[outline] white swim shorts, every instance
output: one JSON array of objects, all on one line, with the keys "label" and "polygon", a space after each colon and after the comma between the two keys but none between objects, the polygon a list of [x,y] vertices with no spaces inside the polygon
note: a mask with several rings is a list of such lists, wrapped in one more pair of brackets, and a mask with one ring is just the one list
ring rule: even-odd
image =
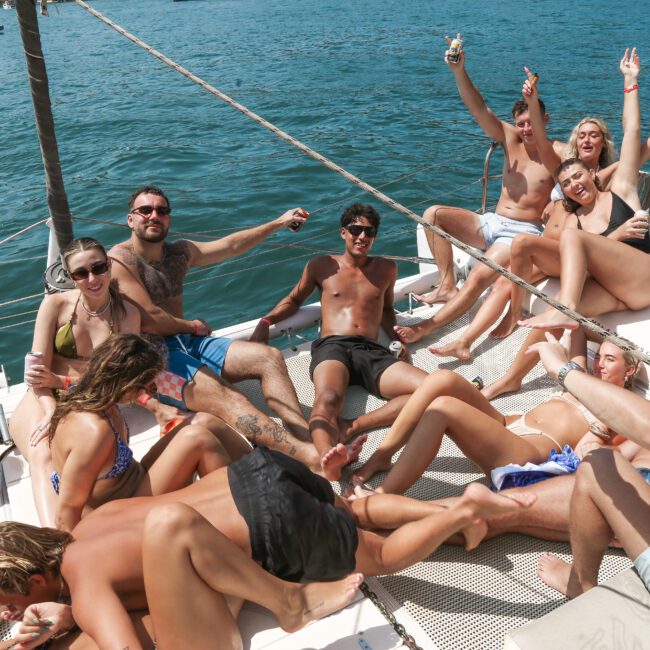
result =
[{"label": "white swim shorts", "polygon": [[509,246],[516,235],[523,234],[541,235],[542,231],[542,227],[529,222],[523,222],[502,216],[496,213],[491,212],[477,215],[480,221],[480,228],[486,243],[486,249],[496,243],[502,243]]}]

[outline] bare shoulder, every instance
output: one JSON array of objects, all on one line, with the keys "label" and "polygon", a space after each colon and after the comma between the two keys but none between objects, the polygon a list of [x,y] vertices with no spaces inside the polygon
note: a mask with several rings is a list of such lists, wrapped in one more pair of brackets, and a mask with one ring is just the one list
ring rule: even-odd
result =
[{"label": "bare shoulder", "polygon": [[[94,446],[101,446],[106,441],[112,450],[114,442],[110,425],[106,418],[94,413],[78,411],[72,411],[65,416],[60,422],[56,432],[57,435],[61,434],[65,438],[69,438],[69,442],[75,446],[83,445]],[[83,436],[79,436],[79,431],[83,431]]]},{"label": "bare shoulder", "polygon": [[397,265],[395,261],[379,256],[370,258],[377,271],[388,276],[397,274]]},{"label": "bare shoulder", "polygon": [[136,263],[136,256],[129,244],[129,240],[119,243],[112,247],[108,252],[109,257],[129,266],[134,266]]},{"label": "bare shoulder", "polygon": [[339,266],[339,256],[327,255],[321,255],[310,259],[305,268],[305,271],[316,278],[320,277],[325,273],[330,274],[333,270],[335,271]]}]

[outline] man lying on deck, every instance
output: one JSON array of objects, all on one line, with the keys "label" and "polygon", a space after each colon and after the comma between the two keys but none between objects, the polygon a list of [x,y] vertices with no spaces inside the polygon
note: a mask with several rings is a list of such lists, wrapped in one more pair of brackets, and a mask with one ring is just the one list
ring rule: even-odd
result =
[{"label": "man lying on deck", "polygon": [[349,604],[364,575],[376,575],[397,572],[430,555],[450,534],[463,533],[468,548],[476,547],[485,533],[484,518],[531,505],[534,497],[505,498],[473,483],[454,507],[444,508],[396,495],[378,495],[349,504],[334,494],[331,484],[288,456],[261,447],[230,466],[212,472],[187,488],[165,495],[116,501],[95,510],[69,533],[12,522],[0,523],[0,602],[8,611],[21,611],[34,602],[71,600],[74,620],[102,648],[142,648],[127,611],[150,607],[159,650],[186,648],[242,648],[235,619],[244,598],[273,610],[284,630],[291,631]]},{"label": "man lying on deck", "polygon": [[[341,236],[345,243],[343,255],[326,255],[313,258],[308,262],[298,283],[258,324],[250,340],[268,342],[270,325],[280,322],[295,313],[316,288],[320,290],[322,315],[321,338],[312,343],[310,372],[315,386],[315,398],[310,420],[310,429],[313,441],[321,456],[324,475],[331,480],[339,480],[342,467],[358,458],[359,447],[346,447],[343,442],[360,431],[391,424],[407,398],[427,376],[425,372],[406,363],[408,353],[404,347],[399,360],[377,341],[380,325],[391,340],[396,338],[394,328],[396,321],[393,306],[393,294],[397,271],[396,263],[380,257],[370,257],[369,253],[377,235],[380,217],[371,205],[353,204],[344,211],[341,220]],[[351,428],[339,419],[347,388],[350,383],[361,385],[372,394],[389,399],[398,398],[385,407],[359,418]]]},{"label": "man lying on deck", "polygon": [[[465,68],[465,54],[461,52],[458,62],[449,61],[447,52],[444,59],[454,75],[461,98],[472,115],[486,134],[504,148],[504,163],[501,195],[494,213],[479,214],[463,208],[435,205],[425,211],[423,218],[471,246],[485,250],[487,257],[503,266],[508,266],[511,240],[520,233],[541,234],[541,216],[553,186],[553,179],[541,160],[532,130],[526,100],[518,100],[512,110],[514,125],[501,120],[487,107],[483,98],[471,81]],[[427,230],[426,235],[440,274],[440,284],[432,293],[417,297],[428,304],[446,302],[445,306],[430,319],[411,327],[397,327],[399,339],[406,343],[414,342],[448,324],[468,311],[482,293],[496,278],[496,273],[480,263],[473,268],[460,291],[456,290],[451,243]],[[553,146],[559,155],[565,144],[554,141]]]},{"label": "man lying on deck", "polygon": [[[278,350],[255,344],[210,336],[211,328],[201,319],[188,320],[183,317],[183,282],[189,267],[213,264],[243,254],[275,232],[305,218],[295,210],[289,210],[279,217],[259,226],[240,231],[211,242],[200,242],[181,239],[170,243],[166,241],[171,219],[170,203],[164,192],[157,187],[145,186],[135,191],[130,200],[127,221],[132,233],[130,239],[115,246],[109,251],[113,275],[119,282],[120,291],[139,307],[142,315],[142,330],[159,336],[154,341],[161,349],[172,377],[181,384],[159,396],[160,400],[179,408],[212,413],[253,441],[295,456],[313,469],[320,468],[320,458],[309,438],[309,431],[281,354]],[[258,377],[268,406],[282,419],[290,434],[251,404],[231,383]]]}]

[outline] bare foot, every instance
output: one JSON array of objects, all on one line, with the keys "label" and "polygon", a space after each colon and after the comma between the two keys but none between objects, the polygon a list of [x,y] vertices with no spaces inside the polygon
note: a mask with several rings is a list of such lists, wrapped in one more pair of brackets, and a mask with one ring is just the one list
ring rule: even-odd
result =
[{"label": "bare foot", "polygon": [[344,466],[352,462],[358,460],[363,444],[367,438],[365,434],[355,439],[350,445],[346,445],[339,443],[327,452],[321,459],[321,463],[323,474],[328,480],[339,480],[341,476],[341,471]]},{"label": "bare foot", "polygon": [[565,329],[574,330],[579,327],[578,322],[572,319],[555,309],[552,309],[537,316],[527,319],[518,321],[518,325],[532,329],[552,330],[553,329]]},{"label": "bare foot", "polygon": [[548,552],[542,554],[538,560],[537,573],[538,577],[548,586],[566,596],[567,594],[572,565],[565,562],[556,556]]},{"label": "bare foot", "polygon": [[443,303],[447,302],[457,294],[458,290],[455,285],[451,288],[444,287],[440,285],[430,292],[426,294],[413,294],[414,298],[419,301],[426,304],[431,305],[438,303]]},{"label": "bare foot", "polygon": [[488,527],[487,522],[483,519],[477,519],[471,524],[461,530],[461,532],[465,538],[465,550],[470,551],[476,548],[485,537],[488,531]]},{"label": "bare foot", "polygon": [[347,442],[356,432],[354,427],[355,419],[351,419],[343,418],[339,416],[338,419],[339,442]]},{"label": "bare foot", "polygon": [[513,313],[510,307],[507,312],[496,327],[489,333],[489,337],[499,339],[507,338],[517,327],[518,322],[521,320],[522,316],[521,312]]},{"label": "bare foot", "polygon": [[442,346],[429,346],[428,349],[433,355],[445,357],[452,356],[462,361],[469,361],[471,358],[470,347],[464,339],[460,338]]},{"label": "bare foot", "polygon": [[518,391],[521,387],[521,381],[504,377],[493,383],[486,386],[481,390],[481,392],[487,400],[491,400],[502,394]]},{"label": "bare foot", "polygon": [[366,463],[356,470],[351,478],[351,482],[355,483],[359,482],[364,483],[378,472],[382,471],[386,471],[390,469],[392,465],[392,456],[387,457],[378,452],[374,452]]},{"label": "bare foot", "polygon": [[483,519],[503,514],[509,513],[520,508],[526,508],[531,506],[537,499],[536,494],[521,492],[508,493],[510,492],[495,493],[485,486],[479,483],[473,482],[468,485],[459,503],[460,504],[470,503],[476,508],[475,519],[479,518]]},{"label": "bare foot", "polygon": [[394,326],[394,330],[401,342],[405,344],[408,344],[416,342],[434,330],[431,319],[426,320],[413,326]]},{"label": "bare foot", "polygon": [[291,593],[288,598],[288,602],[281,610],[278,604],[278,611],[274,612],[282,629],[288,632],[293,632],[303,627],[312,621],[319,620],[349,605],[356,595],[364,577],[362,573],[354,573],[338,581],[330,582],[317,582],[301,585],[291,585]]}]

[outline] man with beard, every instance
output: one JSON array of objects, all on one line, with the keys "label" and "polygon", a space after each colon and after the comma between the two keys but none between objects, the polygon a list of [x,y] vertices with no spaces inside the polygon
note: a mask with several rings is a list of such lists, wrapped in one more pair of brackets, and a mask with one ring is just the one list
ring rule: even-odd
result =
[{"label": "man with beard", "polygon": [[[183,282],[189,267],[214,264],[243,254],[283,227],[306,220],[305,211],[292,209],[271,221],[206,243],[181,239],[170,243],[166,241],[171,219],[171,208],[167,195],[158,187],[146,186],[135,191],[130,199],[127,222],[132,233],[130,239],[113,247],[109,253],[114,262],[112,270],[121,290],[142,311],[142,331],[155,335],[155,341],[166,359],[168,373],[167,381],[158,382],[159,400],[178,408],[209,412],[221,418],[251,440],[295,457],[316,470],[320,469],[320,459],[309,437],[309,431],[280,351],[260,344],[210,336],[211,329],[203,319],[185,319],[183,313]],[[259,379],[267,404],[283,420],[290,434],[257,409],[229,383],[251,378]]]}]

